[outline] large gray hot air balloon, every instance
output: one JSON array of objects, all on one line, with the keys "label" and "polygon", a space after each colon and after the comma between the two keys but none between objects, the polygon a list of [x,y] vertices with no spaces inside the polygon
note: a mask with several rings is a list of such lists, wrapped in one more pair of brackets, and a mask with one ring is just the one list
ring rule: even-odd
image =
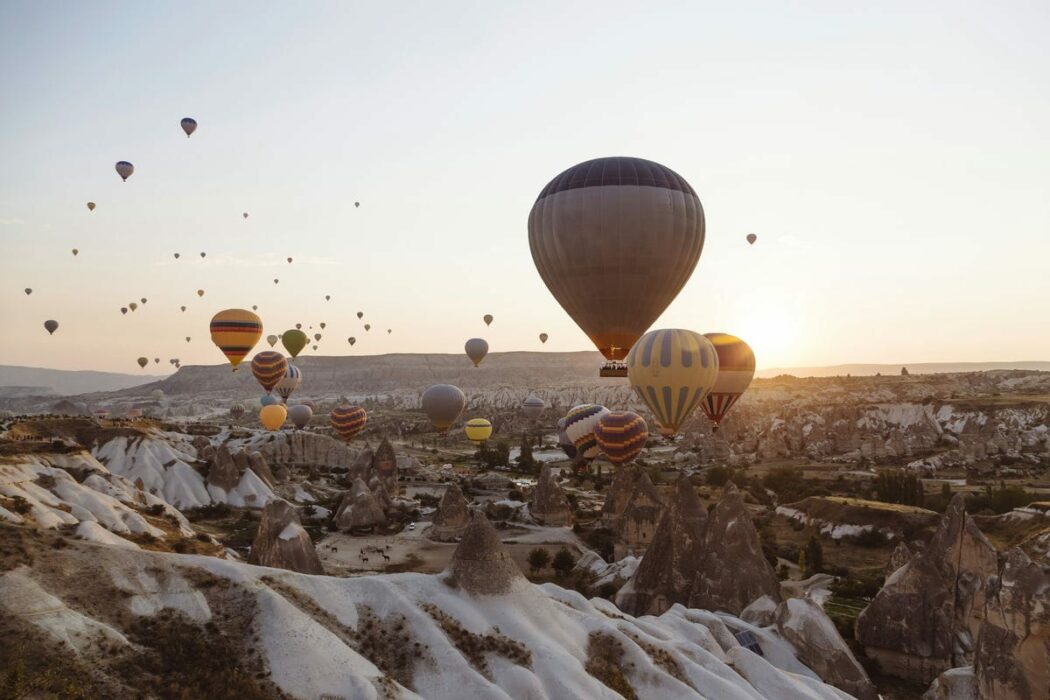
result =
[{"label": "large gray hot air balloon", "polygon": [[489,349],[489,345],[484,339],[478,338],[472,338],[465,342],[465,351],[467,355],[471,360],[476,368],[480,363],[487,354]]},{"label": "large gray hot air balloon", "polygon": [[44,324],[45,329],[52,335],[58,329],[59,325],[57,321],[53,320],[47,320]]},{"label": "large gray hot air balloon", "polygon": [[538,419],[545,407],[545,402],[540,398],[532,394],[522,403],[522,410],[528,420],[533,421]]},{"label": "large gray hot air balloon", "polygon": [[115,168],[119,176],[121,176],[123,181],[126,181],[128,177],[130,177],[134,171],[134,167],[133,164],[127,161],[120,161],[115,164]]},{"label": "large gray hot air balloon", "polygon": [[296,427],[300,429],[304,428],[310,421],[313,415],[313,411],[310,406],[303,404],[297,404],[292,406],[288,407],[288,416]]},{"label": "large gray hot air balloon", "polygon": [[456,386],[445,384],[437,384],[428,388],[422,395],[422,408],[436,429],[441,433],[445,433],[459,417],[464,409],[466,400],[464,393]]},{"label": "large gray hot air balloon", "polygon": [[184,117],[180,123],[181,127],[186,134],[188,139],[197,128],[197,124],[196,120],[190,117]]},{"label": "large gray hot air balloon", "polygon": [[622,362],[634,343],[662,313],[687,282],[701,256],[705,229],[702,205],[694,190],[683,178],[665,166],[639,158],[613,157],[583,162],[556,176],[540,193],[530,213],[528,223],[531,252],[540,275],[555,298],[610,362],[603,368],[602,376],[627,376]]}]

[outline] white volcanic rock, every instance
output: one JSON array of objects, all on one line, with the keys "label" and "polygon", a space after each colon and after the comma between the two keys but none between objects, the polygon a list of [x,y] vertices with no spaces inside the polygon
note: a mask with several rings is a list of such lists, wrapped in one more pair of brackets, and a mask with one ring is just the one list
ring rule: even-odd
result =
[{"label": "white volcanic rock", "polygon": [[249,557],[249,563],[313,574],[323,574],[323,568],[309,535],[302,526],[298,514],[293,506],[285,501],[274,499],[267,504],[262,513],[262,518]]},{"label": "white volcanic rock", "polygon": [[530,505],[530,512],[534,519],[541,524],[552,527],[572,526],[573,518],[572,506],[558,482],[550,466],[546,465],[542,468]]},{"label": "white volcanic rock", "polygon": [[470,513],[468,504],[458,484],[451,484],[446,488],[433,519],[433,523],[426,533],[429,538],[438,541],[454,541],[460,537],[470,521]]},{"label": "white volcanic rock", "polygon": [[344,443],[326,435],[305,431],[282,431],[274,433],[263,432],[244,442],[243,446],[251,452],[259,452],[270,467],[348,469],[353,465],[361,451],[348,446]]},{"label": "white volcanic rock", "polygon": [[362,479],[354,479],[350,490],[345,494],[335,515],[335,521],[338,528],[345,530],[361,528],[373,528],[386,523],[386,515],[378,500]]},{"label": "white volcanic rock", "polygon": [[507,552],[494,528],[482,512],[476,511],[464,531],[446,572],[446,580],[452,585],[474,595],[497,595],[507,593],[516,585],[527,582],[517,565]]},{"label": "white volcanic rock", "polygon": [[165,502],[181,509],[202,507],[212,502],[207,490],[203,476],[191,466],[196,460],[195,456],[172,445],[161,437],[136,437],[118,436],[92,449],[92,454],[113,473],[126,478],[138,488],[163,498]]}]

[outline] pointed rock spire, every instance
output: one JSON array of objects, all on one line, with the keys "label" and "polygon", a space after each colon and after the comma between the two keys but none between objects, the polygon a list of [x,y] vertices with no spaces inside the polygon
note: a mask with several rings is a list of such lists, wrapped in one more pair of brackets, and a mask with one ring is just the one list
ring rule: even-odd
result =
[{"label": "pointed rock spire", "polygon": [[482,512],[476,511],[464,531],[460,543],[454,553],[446,573],[449,582],[472,594],[479,595],[500,595],[508,592],[516,582],[526,580],[517,565],[507,552],[494,528]]},{"label": "pointed rock spire", "polygon": [[542,469],[530,506],[530,514],[541,524],[554,527],[567,526],[572,524],[573,516],[572,507],[557,481],[550,466],[546,464]]},{"label": "pointed rock spire", "polygon": [[284,500],[274,499],[265,506],[255,540],[253,542],[249,558],[249,563],[311,574],[324,574],[323,568],[309,535],[302,526],[298,514],[293,506]]},{"label": "pointed rock spire", "polygon": [[361,478],[356,478],[353,483],[350,490],[344,497],[336,513],[335,519],[337,527],[344,530],[360,528],[373,528],[386,523],[386,517],[382,507],[372,492]]},{"label": "pointed rock spire", "polygon": [[431,539],[439,541],[453,541],[462,535],[470,520],[470,513],[468,504],[458,484],[452,484],[446,488],[433,519],[433,523],[427,532],[427,536]]}]

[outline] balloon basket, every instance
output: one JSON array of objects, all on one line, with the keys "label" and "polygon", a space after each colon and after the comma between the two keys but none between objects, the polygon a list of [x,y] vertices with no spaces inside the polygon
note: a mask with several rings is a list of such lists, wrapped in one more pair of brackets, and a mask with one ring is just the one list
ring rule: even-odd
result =
[{"label": "balloon basket", "polygon": [[625,378],[628,376],[627,365],[621,362],[607,362],[600,367],[599,376],[602,377],[621,377]]}]

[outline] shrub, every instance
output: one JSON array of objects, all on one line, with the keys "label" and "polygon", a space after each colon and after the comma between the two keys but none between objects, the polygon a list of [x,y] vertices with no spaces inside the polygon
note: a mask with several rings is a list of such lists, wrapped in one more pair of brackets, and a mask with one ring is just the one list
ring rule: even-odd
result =
[{"label": "shrub", "polygon": [[555,571],[557,576],[564,577],[572,570],[575,565],[575,560],[571,553],[566,547],[562,547],[555,555],[552,562],[552,567]]},{"label": "shrub", "polygon": [[708,469],[705,474],[705,483],[710,486],[720,487],[725,485],[733,475],[732,470],[727,467],[721,466],[715,466]]},{"label": "shrub", "polygon": [[546,549],[537,547],[531,550],[528,555],[528,563],[531,571],[534,575],[539,571],[547,567],[550,562],[551,558],[549,553]]}]

